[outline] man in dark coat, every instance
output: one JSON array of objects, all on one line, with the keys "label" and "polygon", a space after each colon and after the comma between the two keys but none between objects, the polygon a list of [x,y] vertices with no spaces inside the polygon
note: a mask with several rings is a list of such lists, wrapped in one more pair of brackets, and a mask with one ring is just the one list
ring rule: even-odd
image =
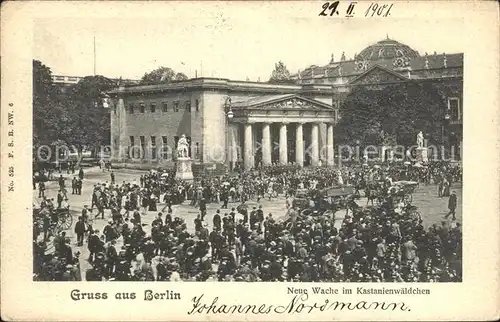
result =
[{"label": "man in dark coat", "polygon": [[77,185],[78,185],[76,177],[73,177],[71,187],[72,185],[72,195],[76,194],[77,192]]},{"label": "man in dark coat", "polygon": [[59,186],[62,191],[65,187],[65,180],[63,176],[61,174],[60,177],[58,179]]},{"label": "man in dark coat", "polygon": [[69,244],[70,243],[70,239],[69,238],[65,238],[60,250],[61,257],[66,259],[66,263],[69,264],[73,264],[73,253],[71,248]]},{"label": "man in dark coat", "polygon": [[194,219],[195,231],[197,232],[201,230],[202,226],[202,220],[201,215],[197,215],[197,217],[198,218]]},{"label": "man in dark coat", "polygon": [[201,198],[199,202],[199,207],[201,214],[201,220],[203,221],[206,214],[206,209],[207,211],[206,204],[206,200],[205,198]]},{"label": "man in dark coat", "polygon": [[39,193],[38,197],[41,198],[45,197],[45,193],[44,195],[45,189],[45,183],[42,181],[40,181],[38,186],[39,192]]},{"label": "man in dark coat", "polygon": [[90,253],[89,258],[89,262],[93,262],[97,253],[102,252],[104,248],[103,243],[99,237],[98,235],[99,231],[95,230],[89,238],[88,245],[88,249]]},{"label": "man in dark coat", "polygon": [[82,216],[79,216],[78,221],[75,225],[75,232],[77,236],[77,245],[79,246],[83,246],[84,234],[86,230],[85,224]]},{"label": "man in dark coat", "polygon": [[452,192],[449,198],[448,205],[449,213],[444,217],[447,218],[451,215],[452,215],[452,220],[456,220],[456,216],[455,213],[457,205],[457,197],[455,191],[452,191]]},{"label": "man in dark coat", "polygon": [[84,172],[82,168],[80,168],[78,176],[80,180],[83,180],[84,176]]},{"label": "man in dark coat", "polygon": [[213,217],[213,224],[214,228],[221,229],[221,221],[220,212],[221,211],[217,210],[215,215]]},{"label": "man in dark coat", "polygon": [[61,208],[61,204],[64,199],[64,195],[62,191],[63,190],[59,190],[58,192],[57,199],[57,209],[60,209]]},{"label": "man in dark coat", "polygon": [[116,248],[115,249],[116,240],[112,240],[106,251],[106,277],[108,277],[112,276],[114,269],[118,259],[118,254]]}]

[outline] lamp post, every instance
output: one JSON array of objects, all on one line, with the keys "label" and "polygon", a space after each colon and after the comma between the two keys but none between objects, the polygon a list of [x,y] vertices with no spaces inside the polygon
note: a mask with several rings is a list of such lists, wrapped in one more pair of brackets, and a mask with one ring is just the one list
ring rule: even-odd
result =
[{"label": "lamp post", "polygon": [[356,161],[359,165],[360,161],[360,154],[359,156],[360,150],[359,148],[360,144],[360,140],[357,139],[355,142],[356,146]]},{"label": "lamp post", "polygon": [[450,115],[448,109],[445,113],[443,120],[441,129],[442,147],[442,160],[446,159],[445,158],[445,127],[450,119]]},{"label": "lamp post", "polygon": [[228,95],[225,99],[224,104],[225,126],[225,159],[227,166],[229,170],[232,170],[232,161],[230,157],[229,148],[229,120],[233,118],[234,114],[232,110],[231,101],[231,99]]}]

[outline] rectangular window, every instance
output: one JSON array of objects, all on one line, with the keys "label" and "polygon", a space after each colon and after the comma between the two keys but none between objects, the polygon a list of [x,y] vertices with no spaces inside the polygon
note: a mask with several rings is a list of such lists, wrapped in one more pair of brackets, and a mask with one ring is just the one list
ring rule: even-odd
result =
[{"label": "rectangular window", "polygon": [[186,137],[186,139],[188,143],[188,155],[190,158],[192,154],[191,153],[191,137]]},{"label": "rectangular window", "polygon": [[156,103],[151,103],[150,108],[152,113],[154,113],[156,110]]},{"label": "rectangular window", "polygon": [[189,100],[185,102],[185,108],[187,112],[191,112],[191,101]]},{"label": "rectangular window", "polygon": [[113,106],[114,113],[116,116],[117,110],[116,104],[115,103]]},{"label": "rectangular window", "polygon": [[157,152],[156,145],[156,138],[155,136],[151,136],[151,150],[152,148],[151,152],[152,152],[151,156],[154,161],[156,158],[157,153],[155,152]]},{"label": "rectangular window", "polygon": [[197,113],[199,110],[199,101],[197,98],[195,102],[195,106]]},{"label": "rectangular window", "polygon": [[167,137],[168,136],[162,136],[162,159],[167,159],[168,152]]},{"label": "rectangular window", "polygon": [[162,106],[162,110],[163,112],[167,112],[168,110],[168,106],[167,102],[163,102]]},{"label": "rectangular window", "polygon": [[196,145],[195,150],[195,159],[199,159],[199,155],[200,157],[199,152],[200,152],[199,149],[199,143],[197,142],[194,144]]},{"label": "rectangular window", "polygon": [[129,112],[130,114],[134,114],[134,105],[133,104],[129,104]]},{"label": "rectangular window", "polygon": [[[134,148],[135,144],[135,140],[134,136],[130,136],[130,141],[129,156],[133,158],[135,158],[135,150]],[[130,154],[130,149],[131,151],[132,154]]]},{"label": "rectangular window", "polygon": [[174,112],[178,112],[179,110],[179,101],[175,101],[174,104]]},{"label": "rectangular window", "polygon": [[460,105],[460,100],[457,98],[448,98],[448,111],[450,114],[450,120],[453,121],[458,121],[462,120],[462,111]]},{"label": "rectangular window", "polygon": [[174,150],[176,150],[178,146],[179,136],[174,136]]},{"label": "rectangular window", "polygon": [[141,156],[144,157],[145,151],[145,138],[144,136],[140,136],[140,140],[141,152],[139,152],[143,155]]},{"label": "rectangular window", "polygon": [[142,103],[140,105],[140,113],[145,113],[145,105],[146,104]]}]

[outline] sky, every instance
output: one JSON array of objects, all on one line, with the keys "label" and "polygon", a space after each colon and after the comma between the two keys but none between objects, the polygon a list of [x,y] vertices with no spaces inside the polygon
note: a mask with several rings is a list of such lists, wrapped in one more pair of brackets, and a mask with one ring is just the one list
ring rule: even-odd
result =
[{"label": "sky", "polygon": [[419,19],[320,19],[316,16],[293,15],[275,15],[272,10],[264,8],[256,9],[250,14],[240,11],[237,15],[218,9],[195,12],[189,16],[178,14],[154,15],[141,17],[132,15],[90,18],[84,15],[77,17],[51,17],[37,18],[34,22],[34,38],[33,57],[51,68],[54,75],[85,76],[93,74],[94,51],[93,42],[94,36],[96,45],[96,73],[109,77],[121,77],[129,79],[139,79],[147,72],[161,66],[166,66],[194,78],[196,69],[198,76],[227,78],[236,80],[267,81],[277,61],[283,61],[292,74],[311,65],[326,65],[333,53],[337,61],[344,51],[348,59],[366,47],[388,36],[413,48],[421,54],[437,52],[456,53],[465,51],[465,44],[459,33],[461,21],[456,19],[425,20]]}]

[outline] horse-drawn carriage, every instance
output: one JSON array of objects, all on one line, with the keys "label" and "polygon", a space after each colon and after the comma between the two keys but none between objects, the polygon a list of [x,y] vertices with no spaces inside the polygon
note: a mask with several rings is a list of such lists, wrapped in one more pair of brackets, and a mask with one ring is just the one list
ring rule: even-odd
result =
[{"label": "horse-drawn carriage", "polygon": [[33,221],[36,226],[43,232],[44,221],[44,217],[48,216],[50,222],[49,226],[49,230],[54,236],[61,231],[71,229],[73,222],[73,218],[70,212],[67,208],[49,210],[48,208],[41,209],[33,207]]},{"label": "horse-drawn carriage", "polygon": [[348,205],[349,197],[354,194],[354,186],[337,186],[318,190],[309,191],[306,189],[302,189],[298,190],[292,204],[293,207],[299,209],[301,214],[306,216],[309,215],[316,215],[327,214],[332,215],[339,209],[345,209]]},{"label": "horse-drawn carriage", "polygon": [[412,181],[398,181],[393,183],[389,190],[390,195],[398,201],[402,201],[406,204],[410,204],[413,200],[413,196],[412,195],[418,186],[418,182]]}]

